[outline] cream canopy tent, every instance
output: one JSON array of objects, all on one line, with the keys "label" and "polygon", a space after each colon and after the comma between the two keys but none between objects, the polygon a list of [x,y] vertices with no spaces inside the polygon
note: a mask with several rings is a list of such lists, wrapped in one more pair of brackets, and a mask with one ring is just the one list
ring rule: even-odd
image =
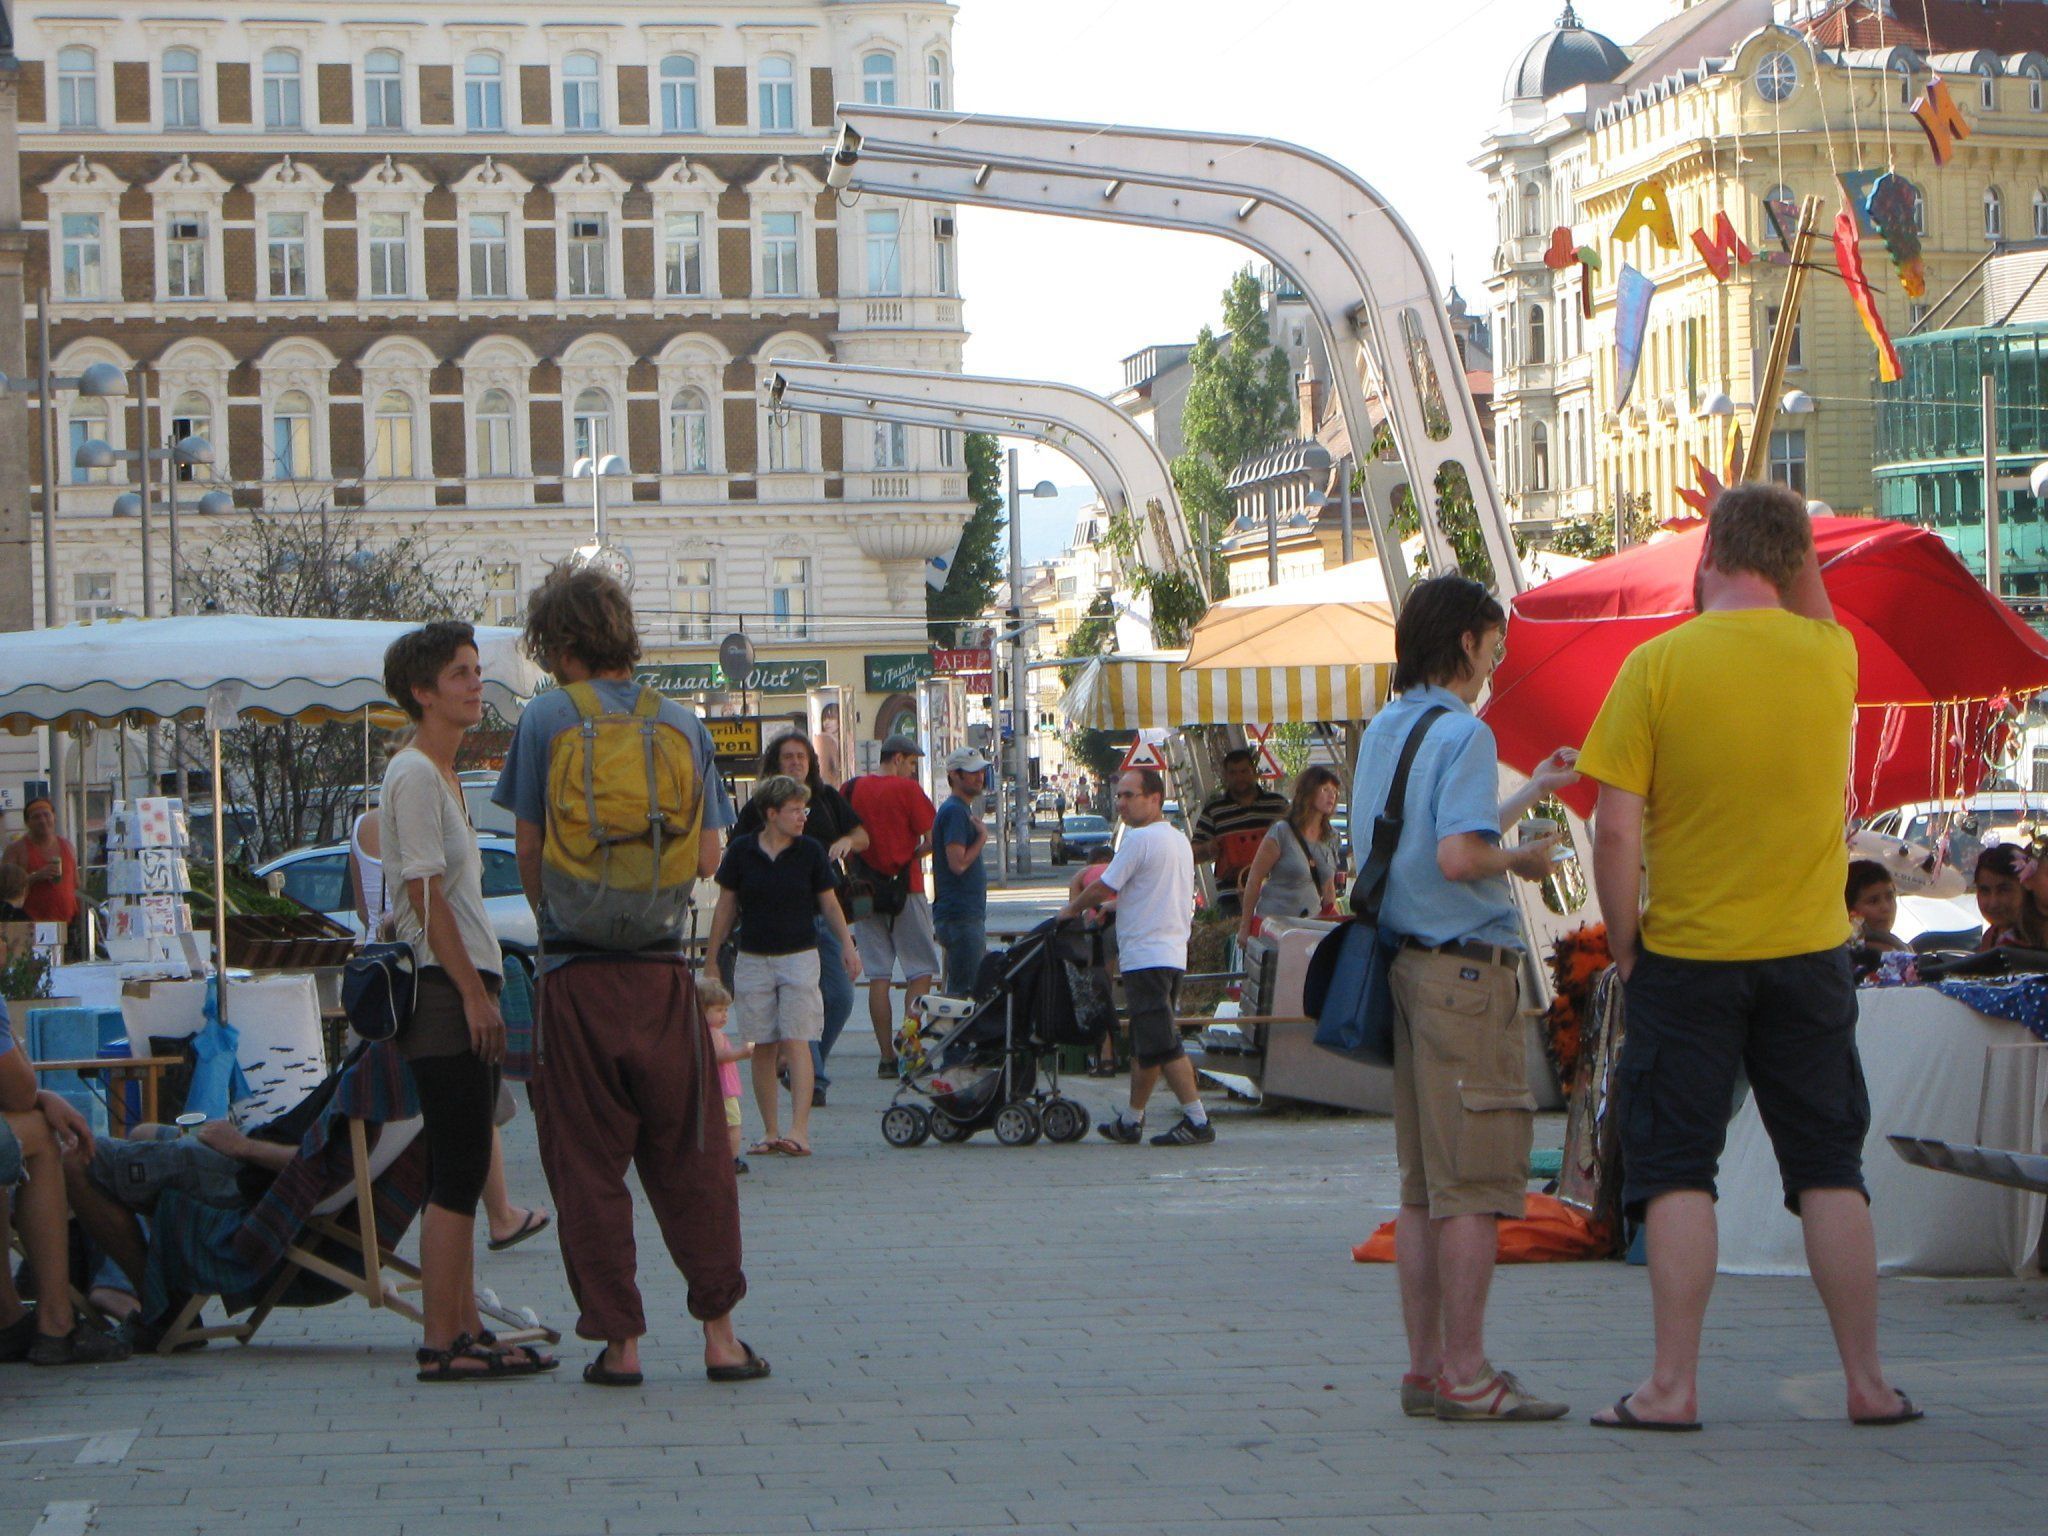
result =
[{"label": "cream canopy tent", "polygon": [[1193,669],[1184,665],[1184,651],[1106,655],[1089,660],[1061,698],[1061,714],[1070,727],[1114,730],[1175,728],[1192,725],[1254,725],[1366,719],[1385,697],[1387,673],[1385,667],[1309,666]]},{"label": "cream canopy tent", "polygon": [[1304,664],[1389,665],[1394,661],[1394,621],[1379,560],[1371,557],[1283,583],[1242,593],[1216,603],[1191,631],[1185,666],[1191,669],[1300,666]]},{"label": "cream canopy tent", "polygon": [[[392,641],[418,625],[402,622],[278,618],[236,615],[191,615],[168,618],[91,623],[0,634],[0,726],[19,734],[38,727],[204,718],[211,740],[213,802],[224,805],[220,732],[239,720],[320,722],[352,719],[388,701],[383,681],[383,654]],[[508,628],[478,628],[475,633],[485,678],[485,700],[509,719],[541,686],[542,674],[518,649],[519,632]],[[224,816],[213,817],[216,964],[225,961]]]}]

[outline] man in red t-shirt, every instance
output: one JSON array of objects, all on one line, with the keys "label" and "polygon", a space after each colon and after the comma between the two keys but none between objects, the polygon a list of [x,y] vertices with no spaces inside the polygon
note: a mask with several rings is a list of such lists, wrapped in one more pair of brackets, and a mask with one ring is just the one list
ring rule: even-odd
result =
[{"label": "man in red t-shirt", "polygon": [[881,1055],[878,1076],[898,1076],[894,1039],[896,1018],[890,1007],[891,976],[899,970],[906,993],[905,1012],[930,988],[938,963],[929,903],[925,893],[921,861],[929,846],[936,808],[915,778],[922,751],[912,737],[894,734],[882,743],[880,772],[856,777],[845,786],[846,796],[871,838],[866,849],[848,857],[853,873],[864,876],[887,894],[896,877],[907,873],[908,890],[899,913],[871,915],[854,924],[854,940],[869,982],[869,1012]]}]

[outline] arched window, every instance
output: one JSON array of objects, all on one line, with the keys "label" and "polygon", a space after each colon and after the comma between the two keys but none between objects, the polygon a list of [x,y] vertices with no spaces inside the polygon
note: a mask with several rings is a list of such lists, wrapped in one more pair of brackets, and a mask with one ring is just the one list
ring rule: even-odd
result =
[{"label": "arched window", "polygon": [[78,464],[79,453],[86,443],[93,441],[109,441],[110,411],[106,398],[75,396],[71,402],[68,417],[67,449],[63,462],[69,469],[69,479],[74,483],[104,483],[108,478],[108,471],[88,469]]},{"label": "arched window", "polygon": [[2032,227],[2035,238],[2048,238],[2048,189],[2037,188],[2032,197]]},{"label": "arched window", "polygon": [[1980,99],[1982,108],[1986,111],[1997,110],[1996,69],[1989,61],[1979,64],[1976,71],[1980,80]]},{"label": "arched window", "polygon": [[310,398],[304,392],[293,390],[280,395],[272,411],[271,458],[271,477],[280,480],[308,480],[313,474],[313,446],[312,439],[313,407]]},{"label": "arched window", "polygon": [[303,100],[300,56],[296,50],[279,48],[266,51],[263,61],[264,120],[266,128],[274,130],[292,130],[303,128]]},{"label": "arched window", "polygon": [[930,110],[946,110],[947,98],[944,56],[934,52],[926,57],[927,103]]},{"label": "arched window", "polygon": [[871,105],[895,105],[897,98],[896,73],[896,60],[894,54],[884,51],[876,51],[865,55],[862,60],[863,103]]},{"label": "arched window", "polygon": [[761,61],[758,71],[758,128],[765,133],[790,133],[795,131],[794,112],[794,72],[791,60],[780,56],[769,56]]},{"label": "arched window", "polygon": [[1550,450],[1548,429],[1542,422],[1531,424],[1530,433],[1529,490],[1541,492],[1550,490]]},{"label": "arched window", "polygon": [[1525,236],[1535,236],[1541,234],[1542,206],[1540,186],[1532,181],[1523,185],[1520,196],[1521,202],[1521,233]]},{"label": "arched window", "polygon": [[414,414],[412,399],[402,391],[391,390],[380,394],[375,407],[372,459],[368,474],[377,478],[412,478],[414,474]]},{"label": "arched window", "polygon": [[484,393],[477,403],[474,419],[475,472],[480,477],[504,477],[514,473],[513,431],[514,427],[514,408],[510,395],[503,390],[491,389]]},{"label": "arched window", "polygon": [[1530,305],[1528,316],[1528,335],[1527,362],[1533,365],[1547,362],[1546,327],[1546,311],[1542,302],[1538,301]]},{"label": "arched window", "polygon": [[201,126],[201,103],[198,53],[194,49],[180,47],[166,50],[162,63],[163,124],[166,129],[195,129]]},{"label": "arched window", "polygon": [[610,397],[601,389],[592,388],[581,391],[574,402],[572,424],[573,458],[600,458],[613,451],[612,412]]},{"label": "arched window", "polygon": [[373,129],[399,130],[404,127],[402,59],[396,50],[376,49],[367,54],[364,69],[365,99],[365,125]]},{"label": "arched window", "polygon": [[502,62],[496,53],[478,52],[467,56],[464,67],[465,117],[468,131],[502,131],[504,127]]},{"label": "arched window", "polygon": [[2027,81],[2029,110],[2038,113],[2044,110],[2044,91],[2042,71],[2038,64],[2028,63],[2022,72]]},{"label": "arched window", "polygon": [[602,129],[600,65],[596,54],[578,51],[567,56],[562,65],[563,126],[567,132],[596,132]]},{"label": "arched window", "polygon": [[[186,391],[179,396],[170,409],[169,437],[173,445],[194,437],[205,439],[216,452],[216,462],[225,465],[225,456],[221,451],[221,445],[215,441],[211,403],[206,396],[195,391]],[[194,478],[195,465],[180,463],[174,467],[177,480],[188,482]]]},{"label": "arched window", "polygon": [[1995,185],[1986,188],[1982,196],[1983,212],[1983,234],[1988,241],[1999,241],[2004,238],[2005,228],[2002,193]]},{"label": "arched window", "polygon": [[709,416],[704,392],[695,388],[686,388],[676,393],[671,405],[670,421],[673,470],[678,473],[703,473],[709,470]]},{"label": "arched window", "polygon": [[92,128],[98,126],[96,57],[92,48],[73,46],[60,49],[57,60],[58,110],[59,126],[69,128]]},{"label": "arched window", "polygon": [[697,132],[699,127],[698,84],[698,62],[693,56],[677,54],[664,57],[659,66],[660,92],[663,131],[669,133]]},{"label": "arched window", "polygon": [[1915,98],[1915,83],[1913,66],[1909,60],[1902,58],[1894,63],[1893,67],[1898,79],[1899,101],[1901,106],[1910,108]]}]

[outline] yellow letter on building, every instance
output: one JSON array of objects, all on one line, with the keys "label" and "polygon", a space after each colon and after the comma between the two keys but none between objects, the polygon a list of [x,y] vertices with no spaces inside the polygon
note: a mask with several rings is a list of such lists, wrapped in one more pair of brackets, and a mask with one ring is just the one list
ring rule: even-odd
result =
[{"label": "yellow letter on building", "polygon": [[1619,243],[1628,241],[1647,226],[1657,245],[1666,249],[1677,250],[1679,243],[1664,184],[1652,177],[1641,182],[1631,189],[1626,206],[1613,232],[1613,238]]}]

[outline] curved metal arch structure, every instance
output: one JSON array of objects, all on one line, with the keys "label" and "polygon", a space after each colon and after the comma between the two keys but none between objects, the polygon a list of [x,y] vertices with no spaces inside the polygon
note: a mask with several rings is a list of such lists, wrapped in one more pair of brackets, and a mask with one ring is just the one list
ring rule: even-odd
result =
[{"label": "curved metal arch structure", "polygon": [[1153,440],[1111,402],[1079,387],[1051,382],[794,359],[770,359],[764,403],[770,407],[935,428],[1030,438],[1073,457],[1103,496],[1138,517],[1138,558],[1151,569],[1193,571],[1207,596],[1206,572],[1193,543],[1167,464]]},{"label": "curved metal arch structure", "polygon": [[[1297,145],[1236,136],[957,114],[843,103],[828,179],[830,186],[896,197],[1048,213],[1214,235],[1258,251],[1293,279],[1319,320],[1334,358],[1354,356],[1357,367],[1333,369],[1341,409],[1359,450],[1367,436],[1366,375],[1377,374],[1435,569],[1457,568],[1435,495],[1440,475],[1463,474],[1498,587],[1512,595],[1525,585],[1447,315],[1419,243],[1405,223],[1371,187],[1338,163]],[[1368,497],[1367,516],[1396,602],[1408,585],[1387,508]]]}]

